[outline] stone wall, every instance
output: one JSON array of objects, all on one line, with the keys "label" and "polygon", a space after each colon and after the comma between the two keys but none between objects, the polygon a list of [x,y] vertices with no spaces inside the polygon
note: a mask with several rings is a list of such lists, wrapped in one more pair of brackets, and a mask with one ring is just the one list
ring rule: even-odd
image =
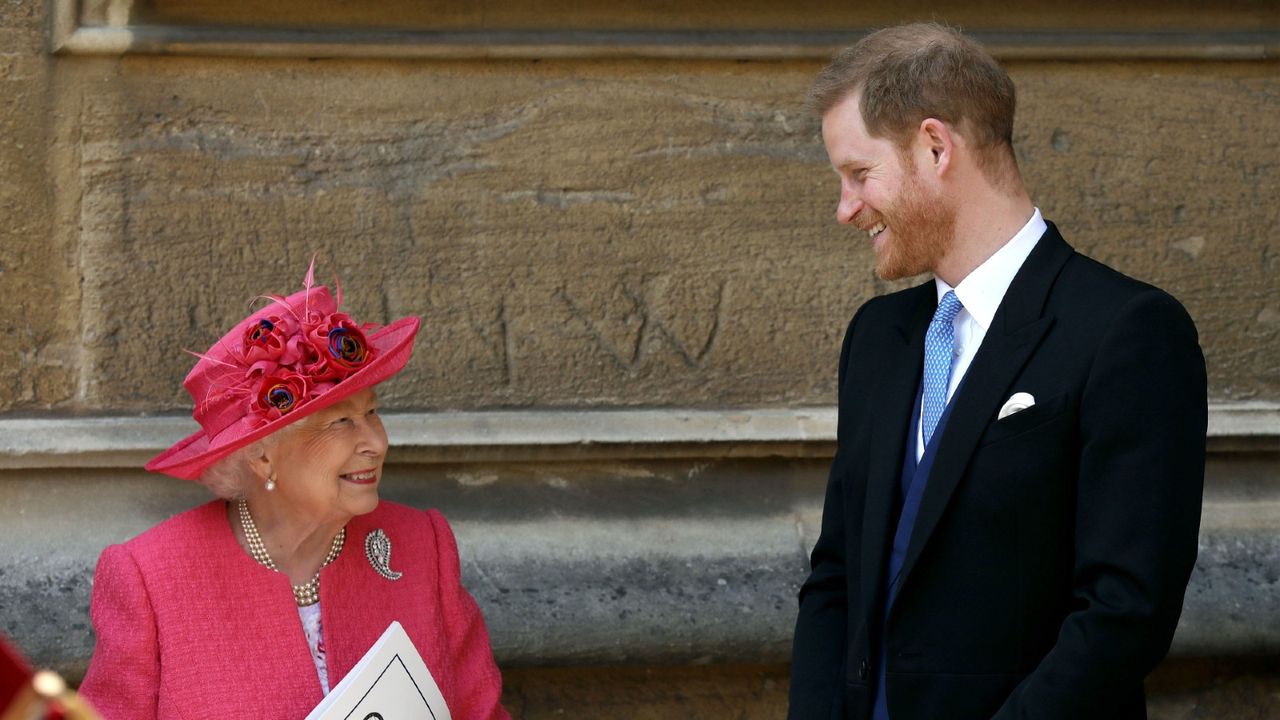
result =
[{"label": "stone wall", "polygon": [[[777,13],[768,2],[692,2],[685,15],[655,14],[638,2],[552,4],[535,17],[519,2],[493,2],[485,18],[458,2],[380,4],[375,12],[344,3],[138,2],[0,0],[0,290],[0,524],[0,625],[40,661],[78,677],[91,647],[86,612],[93,560],[101,549],[205,498],[202,489],[140,473],[137,462],[184,431],[149,416],[179,416],[191,406],[179,383],[191,364],[183,349],[204,349],[262,293],[295,291],[314,253],[320,278],[341,277],[347,309],[363,320],[419,314],[426,320],[410,368],[382,389],[386,407],[397,420],[388,496],[443,509],[456,522],[471,585],[491,622],[512,709],[525,719],[566,712],[601,718],[779,716],[784,705],[790,622],[822,495],[840,334],[861,301],[903,285],[878,281],[865,239],[833,222],[837,185],[801,96],[826,56],[806,44],[849,13],[845,3],[805,0],[799,12]],[[1021,94],[1015,149],[1035,201],[1080,250],[1177,294],[1197,321],[1209,366],[1214,428],[1201,557],[1172,659],[1151,679],[1153,718],[1250,717],[1276,709],[1280,642],[1280,285],[1280,166],[1271,147],[1280,130],[1277,10],[1242,0],[1206,12],[1196,3],[1131,2],[1116,10],[1073,0],[1018,8],[993,35]],[[303,47],[291,32],[400,24],[415,36],[341,35]],[[544,33],[550,26],[628,32],[626,48]],[[868,2],[843,24],[858,29],[902,17],[896,4]],[[951,0],[934,9],[946,19],[981,27],[989,7]],[[224,29],[257,12],[282,29],[246,43]],[[679,435],[695,412],[711,412],[708,434]],[[423,27],[489,35],[438,38]],[[713,32],[703,45],[679,30]],[[474,433],[450,446],[454,428]],[[616,416],[639,407],[656,415]]]},{"label": "stone wall", "polygon": [[[868,243],[832,220],[837,186],[800,99],[816,63],[562,62],[358,62],[126,57],[122,60],[60,58],[45,85],[30,81],[10,144],[30,168],[9,174],[19,213],[5,279],[23,360],[4,364],[0,408],[11,411],[176,412],[188,404],[179,384],[190,364],[181,348],[204,349],[259,293],[297,290],[311,253],[318,253],[320,276],[345,279],[347,304],[361,317],[425,316],[415,363],[388,391],[393,405],[423,409],[542,405],[793,405],[831,402],[838,339],[853,308],[888,287],[874,278]],[[1016,141],[1024,173],[1038,203],[1079,249],[1173,292],[1189,307],[1205,340],[1213,399],[1280,399],[1273,351],[1280,343],[1279,257],[1271,236],[1280,219],[1280,172],[1268,152],[1280,96],[1273,63],[1017,63],[1010,64],[1023,101]],[[22,60],[31,76],[45,74],[38,60]]]}]

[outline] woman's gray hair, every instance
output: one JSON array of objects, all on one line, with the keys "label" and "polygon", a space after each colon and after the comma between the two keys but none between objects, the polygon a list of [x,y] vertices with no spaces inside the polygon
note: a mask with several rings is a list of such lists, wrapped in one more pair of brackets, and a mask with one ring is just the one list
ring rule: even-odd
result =
[{"label": "woman's gray hair", "polygon": [[199,481],[207,487],[217,496],[224,499],[236,499],[244,496],[251,485],[259,479],[250,464],[254,459],[259,457],[267,450],[277,445],[287,432],[298,424],[291,423],[263,438],[237,450],[206,468],[199,477]]},{"label": "woman's gray hair", "polygon": [[243,496],[250,485],[258,479],[249,463],[255,458],[260,457],[264,449],[264,442],[260,440],[237,450],[206,468],[199,477],[199,481],[211,490],[217,496],[224,499],[235,499]]}]

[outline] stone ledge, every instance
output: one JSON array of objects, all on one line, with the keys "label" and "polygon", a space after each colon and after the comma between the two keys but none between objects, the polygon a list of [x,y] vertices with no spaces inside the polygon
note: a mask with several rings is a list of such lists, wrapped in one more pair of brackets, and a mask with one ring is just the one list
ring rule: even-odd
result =
[{"label": "stone ledge", "polygon": [[[507,665],[624,664],[710,662],[784,662],[788,656],[798,588],[807,573],[807,556],[819,533],[828,460],[824,458],[703,458],[595,461],[562,461],[505,463],[387,464],[382,496],[416,507],[438,507],[457,532],[466,583],[486,613],[498,657]],[[91,646],[87,613],[94,562],[105,545],[123,540],[210,497],[201,486],[145,473],[136,465],[127,469],[0,470],[0,631],[12,635],[40,662],[74,674],[82,671]],[[1179,656],[1280,654],[1280,456],[1241,452],[1210,457],[1198,560],[1172,651]]]},{"label": "stone ledge", "polygon": [[[737,519],[547,519],[530,522],[491,522],[461,518],[454,522],[463,556],[464,580],[485,613],[498,659],[507,666],[597,664],[785,662],[789,656],[798,587],[806,574],[806,545],[796,531],[797,517],[786,513]],[[1201,533],[1200,552],[1171,652],[1178,657],[1234,656],[1280,654],[1280,527],[1241,532],[1208,524]],[[38,661],[74,675],[82,672],[92,647],[87,615],[95,551],[62,556],[30,550],[5,559],[7,567],[0,580],[0,629],[14,636]]]},{"label": "stone ledge", "polygon": [[[731,60],[827,60],[866,31],[726,30],[700,31],[498,31],[456,32],[397,30],[382,31],[236,28],[187,25],[83,26],[56,23],[52,50],[67,55],[111,55],[136,54],[265,57],[346,57],[430,59],[614,59],[621,58]],[[1280,33],[1266,31],[1164,32],[1049,31],[975,31],[970,34],[982,41],[997,58],[1008,60],[1268,60],[1280,56]]]},{"label": "stone ledge", "polygon": [[1251,402],[1247,403],[1224,403],[1210,404],[1207,433],[1210,451],[1247,450],[1254,451],[1258,450],[1271,451],[1280,450],[1280,403]]},{"label": "stone ledge", "polygon": [[[702,457],[829,457],[834,451],[837,412],[833,406],[791,409],[700,410],[696,409],[518,410],[424,413],[387,413],[384,418],[396,463],[425,463],[539,460]],[[0,469],[69,468],[135,468],[197,427],[190,418],[116,416],[112,417],[0,418]],[[1207,441],[1210,452],[1280,451],[1280,403],[1223,403],[1210,405]]]}]

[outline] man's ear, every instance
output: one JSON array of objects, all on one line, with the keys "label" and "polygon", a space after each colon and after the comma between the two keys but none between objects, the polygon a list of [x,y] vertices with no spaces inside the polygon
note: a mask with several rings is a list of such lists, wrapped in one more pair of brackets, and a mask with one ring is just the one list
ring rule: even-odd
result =
[{"label": "man's ear", "polygon": [[956,139],[947,125],[936,118],[927,118],[920,123],[916,139],[918,146],[927,154],[926,161],[937,177],[942,177],[948,172],[955,157],[956,145]]}]

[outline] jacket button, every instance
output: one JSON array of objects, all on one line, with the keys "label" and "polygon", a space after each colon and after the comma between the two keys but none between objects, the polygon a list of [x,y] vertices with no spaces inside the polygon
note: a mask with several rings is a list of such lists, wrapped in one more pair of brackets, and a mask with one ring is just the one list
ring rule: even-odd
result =
[{"label": "jacket button", "polygon": [[869,672],[869,665],[866,659],[863,659],[860,663],[858,671],[859,678],[864,680],[868,678]]}]

